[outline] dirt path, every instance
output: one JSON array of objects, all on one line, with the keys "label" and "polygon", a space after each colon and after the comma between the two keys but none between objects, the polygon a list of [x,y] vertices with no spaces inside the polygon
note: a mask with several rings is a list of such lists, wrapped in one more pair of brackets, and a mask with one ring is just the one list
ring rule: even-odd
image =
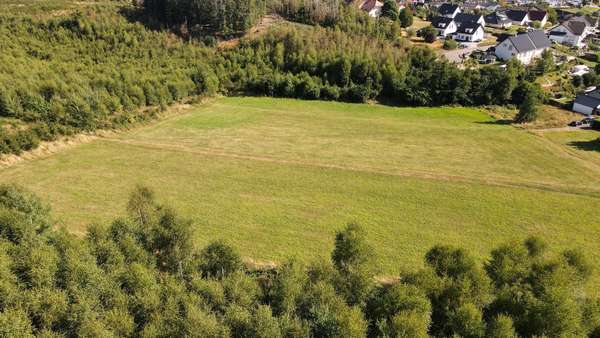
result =
[{"label": "dirt path", "polygon": [[233,48],[237,46],[242,38],[252,37],[256,37],[261,35],[265,33],[270,27],[276,24],[286,22],[286,20],[281,17],[277,15],[268,15],[263,17],[259,23],[253,27],[242,37],[223,41],[218,44],[218,47],[224,49]]}]

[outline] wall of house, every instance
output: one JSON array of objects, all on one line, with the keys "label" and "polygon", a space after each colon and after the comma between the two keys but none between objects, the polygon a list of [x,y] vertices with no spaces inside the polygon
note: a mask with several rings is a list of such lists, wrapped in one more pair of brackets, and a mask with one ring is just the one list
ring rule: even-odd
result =
[{"label": "wall of house", "polygon": [[593,108],[582,105],[576,102],[573,105],[573,106],[572,110],[579,113],[587,115],[591,115],[593,111]]},{"label": "wall of house", "polygon": [[456,40],[467,41],[479,41],[483,40],[483,38],[484,34],[482,29],[478,29],[474,34],[470,34],[456,33],[454,37]]},{"label": "wall of house", "polygon": [[454,33],[457,31],[457,27],[454,22],[452,22],[445,28],[447,29],[439,29],[435,28],[438,30],[438,35],[445,37]]},{"label": "wall of house", "polygon": [[507,41],[506,41],[496,47],[495,54],[500,58],[504,60],[507,60],[513,57],[514,49],[512,50],[508,48],[513,46],[512,45],[511,43]]}]

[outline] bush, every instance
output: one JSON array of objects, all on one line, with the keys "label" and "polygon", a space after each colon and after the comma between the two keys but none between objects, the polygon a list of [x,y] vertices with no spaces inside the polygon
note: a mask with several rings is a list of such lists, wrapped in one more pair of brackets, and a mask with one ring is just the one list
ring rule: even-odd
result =
[{"label": "bush", "polygon": [[444,49],[447,50],[453,50],[457,48],[458,47],[458,43],[454,40],[450,39],[445,39],[443,46]]},{"label": "bush", "polygon": [[213,242],[204,249],[201,253],[199,259],[200,262],[199,269],[205,277],[222,278],[227,276],[236,271],[240,270],[242,267],[242,262],[238,253],[231,247],[221,242]]},{"label": "bush", "polygon": [[401,26],[401,27],[406,28],[412,26],[413,22],[413,14],[410,8],[406,7],[400,11],[399,14],[399,19]]},{"label": "bush", "polygon": [[425,42],[429,43],[433,43],[437,38],[438,33],[436,29],[430,26],[426,27],[421,30],[421,35],[425,41]]}]

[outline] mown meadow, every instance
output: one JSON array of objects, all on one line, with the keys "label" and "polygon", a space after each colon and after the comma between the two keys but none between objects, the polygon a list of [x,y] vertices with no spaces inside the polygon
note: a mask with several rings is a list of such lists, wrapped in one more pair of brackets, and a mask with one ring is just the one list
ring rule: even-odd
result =
[{"label": "mown meadow", "polygon": [[538,235],[558,250],[574,246],[582,248],[595,260],[599,258],[600,228],[596,206],[600,198],[597,156],[575,146],[574,142],[592,141],[594,134],[583,132],[534,134],[508,125],[500,124],[475,108],[398,108],[370,105],[260,98],[223,98],[189,108],[186,113],[146,126],[83,144],[47,157],[24,162],[1,170],[0,182],[20,184],[36,193],[51,204],[59,225],[82,235],[91,221],[107,223],[123,211],[128,197],[119,192],[130,191],[137,183],[151,187],[163,201],[194,220],[195,235],[200,245],[215,239],[223,238],[250,259],[280,261],[293,256],[305,261],[326,257],[332,248],[331,236],[348,222],[357,222],[365,228],[367,239],[375,245],[381,275],[387,275],[421,267],[423,254],[436,243],[452,244],[467,248],[483,261],[491,248],[512,239],[519,240],[529,235]]}]

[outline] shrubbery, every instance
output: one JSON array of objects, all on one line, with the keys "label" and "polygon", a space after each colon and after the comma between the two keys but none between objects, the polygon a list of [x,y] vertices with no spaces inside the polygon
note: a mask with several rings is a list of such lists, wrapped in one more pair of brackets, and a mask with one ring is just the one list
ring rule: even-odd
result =
[{"label": "shrubbery", "polygon": [[40,141],[55,140],[58,136],[104,128],[111,128],[150,118],[149,110],[139,110],[146,106],[162,107],[190,96],[216,93],[219,85],[211,66],[207,66],[211,59],[212,51],[197,45],[171,41],[166,34],[149,31],[139,24],[132,24],[109,13],[100,12],[89,16],[80,14],[46,21],[33,21],[29,19],[0,16],[0,116],[19,121],[18,128],[0,128],[0,154],[17,153],[35,148]]},{"label": "shrubbery", "polygon": [[425,256],[425,269],[401,275],[400,281],[381,284],[375,282],[375,255],[360,226],[351,224],[336,235],[331,261],[306,265],[293,260],[285,262],[275,269],[251,270],[244,268],[239,254],[224,242],[214,242],[201,249],[194,245],[194,227],[167,206],[158,204],[151,190],[140,187],[131,195],[127,217],[115,220],[110,226],[92,225],[84,239],[51,229],[52,219],[48,209],[38,198],[14,186],[0,186],[0,336],[102,336],[295,337],[446,337],[450,336],[473,337],[592,336],[600,331],[600,300],[588,297],[585,292],[593,266],[579,250],[567,250],[557,256],[549,255],[545,244],[538,238],[532,237],[523,242],[508,243],[496,248],[483,267],[464,249],[441,245],[432,248]]},{"label": "shrubbery", "polygon": [[454,40],[450,39],[445,39],[443,46],[444,49],[449,50],[453,50],[457,48],[458,47],[458,43]]}]

